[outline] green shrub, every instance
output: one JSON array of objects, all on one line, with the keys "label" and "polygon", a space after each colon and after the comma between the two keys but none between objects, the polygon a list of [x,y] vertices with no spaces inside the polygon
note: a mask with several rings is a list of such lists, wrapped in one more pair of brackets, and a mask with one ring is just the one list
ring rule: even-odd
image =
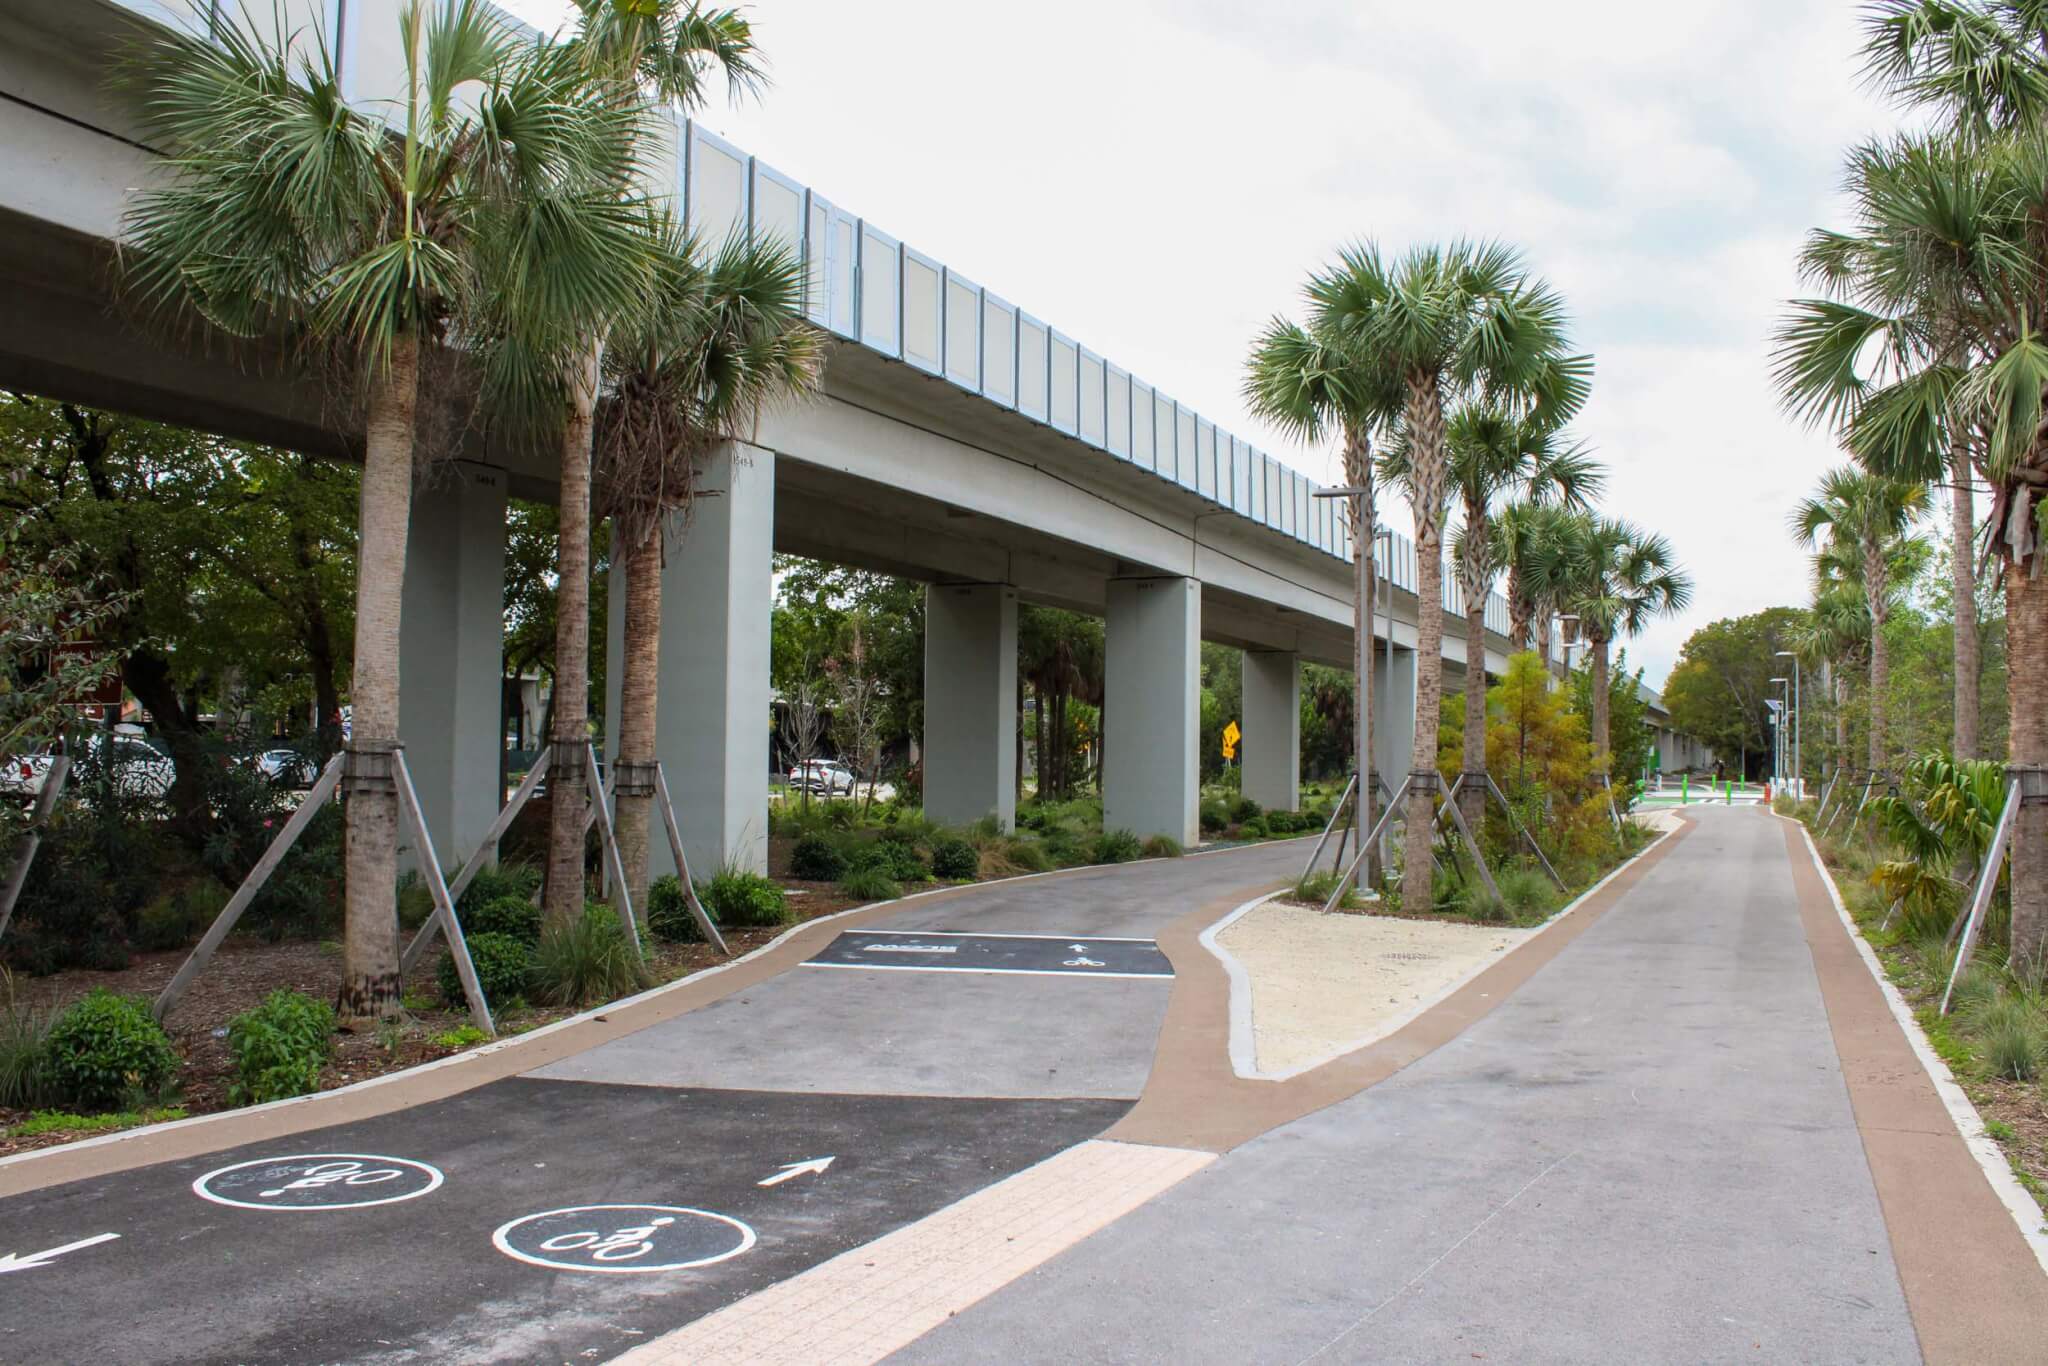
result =
[{"label": "green shrub", "polygon": [[541,881],[541,872],[538,866],[529,863],[511,862],[486,866],[478,871],[457,902],[457,910],[466,928],[473,910],[503,898],[514,897],[530,902]]},{"label": "green shrub", "polygon": [[932,871],[937,877],[952,880],[971,880],[978,876],[980,862],[979,853],[973,844],[962,838],[942,837],[932,847]]},{"label": "green shrub", "polygon": [[670,943],[700,942],[703,938],[702,931],[690,909],[682,884],[676,875],[671,874],[655,879],[649,887],[646,911],[646,925],[657,938]]},{"label": "green shrub", "polygon": [[34,1109],[50,1099],[50,1087],[46,1070],[46,1041],[55,1017],[18,997],[11,973],[0,968],[0,1108]]},{"label": "green shrub", "polygon": [[1518,924],[1533,923],[1547,918],[1557,907],[1553,883],[1541,871],[1525,868],[1511,868],[1500,871],[1496,880],[1510,918]]},{"label": "green shrub", "polygon": [[883,901],[897,899],[902,893],[902,888],[880,868],[867,867],[853,869],[840,881],[839,890],[847,898],[859,901]]},{"label": "green shrub", "polygon": [[842,875],[846,868],[846,858],[836,844],[822,835],[811,832],[798,839],[791,851],[791,876],[804,880],[825,882],[834,881]]},{"label": "green shrub", "polygon": [[514,893],[497,897],[460,911],[459,917],[466,935],[498,935],[514,939],[530,947],[538,943],[542,919],[542,911],[523,894]]},{"label": "green shrub", "polygon": [[1147,858],[1181,858],[1185,851],[1179,841],[1170,836],[1162,834],[1155,834],[1144,841],[1142,847],[1143,856]]},{"label": "green shrub", "polygon": [[774,926],[787,923],[794,918],[781,887],[766,877],[734,867],[722,868],[709,882],[698,886],[699,898],[714,921],[723,926]]},{"label": "green shrub", "polygon": [[294,991],[278,989],[257,1006],[235,1017],[228,1026],[227,1042],[237,1075],[230,1087],[230,1102],[237,1105],[258,1104],[310,1093],[317,1088],[319,1071],[331,1055],[335,1017],[331,1006]]},{"label": "green shrub", "polygon": [[1104,832],[1094,840],[1091,862],[1098,864],[1115,864],[1133,861],[1143,856],[1143,846],[1135,834],[1127,830],[1118,829]]},{"label": "green shrub", "polygon": [[435,909],[431,890],[416,870],[409,869],[399,877],[397,888],[397,916],[401,928],[408,931],[415,930],[426,922]]},{"label": "green shrub", "polygon": [[847,859],[847,872],[876,871],[894,881],[909,883],[921,883],[930,880],[930,872],[913,846],[891,839],[879,839],[853,849]]},{"label": "green shrub", "polygon": [[1259,802],[1247,796],[1240,795],[1229,802],[1229,815],[1234,822],[1242,823],[1259,817],[1263,810]]},{"label": "green shrub", "polygon": [[209,879],[190,884],[174,893],[160,897],[146,904],[137,912],[133,939],[136,946],[145,951],[164,951],[182,948],[195,941],[218,916],[229,900],[230,893]]},{"label": "green shrub", "polygon": [[471,1047],[487,1041],[489,1036],[473,1024],[466,1023],[456,1028],[433,1036],[431,1041],[438,1047],[449,1049],[461,1049]]},{"label": "green shrub", "polygon": [[551,1005],[583,1005],[614,999],[651,984],[651,976],[628,938],[616,910],[599,903],[589,903],[580,917],[566,923],[546,925],[533,958],[532,977],[537,996]]},{"label": "green shrub", "polygon": [[1491,924],[1504,924],[1511,920],[1513,914],[1503,898],[1494,894],[1475,875],[1465,887],[1459,908],[1466,917],[1477,922]]},{"label": "green shrub", "polygon": [[1090,862],[1090,846],[1084,845],[1078,835],[1062,826],[1054,826],[1046,831],[1042,837],[1041,848],[1048,859],[1057,867],[1076,866]]},{"label": "green shrub", "polygon": [[1268,822],[1271,816],[1263,816],[1248,820],[1239,825],[1238,832],[1240,838],[1248,840],[1259,840],[1267,838],[1270,832]]},{"label": "green shrub", "polygon": [[1055,866],[1054,861],[1047,851],[1038,841],[1027,838],[1018,838],[1008,841],[1003,848],[1004,857],[1019,869],[1027,873],[1040,873],[1050,871]]},{"label": "green shrub", "polygon": [[1229,807],[1220,799],[1211,799],[1201,803],[1199,810],[1199,826],[1203,833],[1218,833],[1225,829],[1229,823]]},{"label": "green shrub", "polygon": [[[534,952],[525,942],[510,935],[492,932],[464,936],[489,1009],[496,1015],[524,1000],[531,986]],[[444,1000],[451,1006],[463,1009],[467,1003],[453,954],[444,952],[437,970],[437,984]]]},{"label": "green shrub", "polygon": [[95,1111],[135,1108],[127,1103],[135,1096],[153,1098],[165,1090],[176,1074],[180,1059],[165,1031],[141,1000],[120,996],[104,988],[96,988],[59,1015],[46,1038],[44,1070],[53,1093],[67,1103]]}]

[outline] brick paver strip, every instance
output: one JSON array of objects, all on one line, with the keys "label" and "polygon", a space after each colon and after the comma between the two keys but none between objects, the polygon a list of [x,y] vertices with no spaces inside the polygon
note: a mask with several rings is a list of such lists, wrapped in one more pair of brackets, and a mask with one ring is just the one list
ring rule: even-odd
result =
[{"label": "brick paver strip", "polygon": [[1202,1168],[1216,1156],[1206,1152],[1093,1140],[1075,1146],[902,1229],[846,1253],[617,1358],[631,1366],[695,1366],[708,1362],[806,1365],[876,1362]]}]

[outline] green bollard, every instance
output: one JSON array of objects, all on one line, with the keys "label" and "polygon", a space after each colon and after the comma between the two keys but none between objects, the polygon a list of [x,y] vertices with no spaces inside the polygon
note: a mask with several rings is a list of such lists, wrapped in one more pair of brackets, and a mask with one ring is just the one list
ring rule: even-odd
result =
[{"label": "green bollard", "polygon": [[1682,775],[1682,782],[1681,805],[1689,804],[1689,773]]}]

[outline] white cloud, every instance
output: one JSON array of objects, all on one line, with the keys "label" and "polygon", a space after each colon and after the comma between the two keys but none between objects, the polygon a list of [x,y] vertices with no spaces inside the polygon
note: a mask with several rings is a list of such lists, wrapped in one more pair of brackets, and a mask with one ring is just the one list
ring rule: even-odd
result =
[{"label": "white cloud", "polygon": [[[1225,0],[1052,0],[1032,6],[965,5],[937,0],[762,0],[750,10],[776,82],[760,101],[706,112],[706,124],[1320,478],[1333,473],[1327,452],[1299,449],[1245,417],[1237,387],[1250,335],[1341,242],[1370,236],[1391,247],[1459,234],[1510,239],[1567,295],[1600,374],[1583,431],[1613,466],[1610,510],[1669,535],[1699,584],[1685,619],[1653,628],[1633,650],[1660,680],[1693,625],[1802,597],[1805,566],[1781,534],[1785,508],[1834,457],[1827,437],[1789,426],[1775,406],[1765,350],[1781,300],[1797,290],[1791,257],[1804,230],[1831,218],[1841,148],[1891,120],[1858,89],[1856,12],[1834,0],[1729,0],[1712,6],[1585,0],[1562,6],[1495,0],[1419,5],[1380,0],[1303,0],[1263,8]],[[559,19],[560,0],[512,0],[510,8],[543,23]]]}]

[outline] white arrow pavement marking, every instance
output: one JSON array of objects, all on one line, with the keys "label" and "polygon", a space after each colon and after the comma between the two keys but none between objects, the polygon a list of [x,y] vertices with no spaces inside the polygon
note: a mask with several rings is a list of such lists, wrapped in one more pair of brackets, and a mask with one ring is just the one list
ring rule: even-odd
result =
[{"label": "white arrow pavement marking", "polygon": [[805,1173],[823,1173],[835,1160],[836,1154],[821,1158],[811,1159],[783,1166],[778,1172],[757,1182],[758,1187],[772,1187]]},{"label": "white arrow pavement marking", "polygon": [[118,1239],[121,1235],[114,1233],[105,1233],[40,1252],[25,1255],[9,1253],[0,1256],[0,1274],[45,1266],[52,1259],[70,1252]]}]

